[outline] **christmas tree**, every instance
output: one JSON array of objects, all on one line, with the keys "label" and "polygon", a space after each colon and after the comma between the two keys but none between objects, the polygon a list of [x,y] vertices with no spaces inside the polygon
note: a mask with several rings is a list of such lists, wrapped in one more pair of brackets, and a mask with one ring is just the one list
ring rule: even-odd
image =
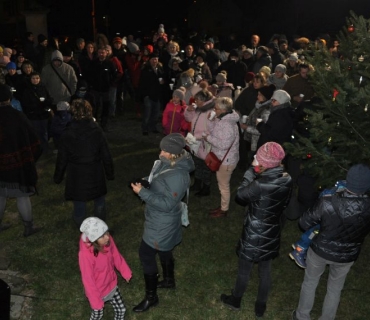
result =
[{"label": "christmas tree", "polygon": [[295,157],[301,159],[304,170],[316,178],[317,186],[323,188],[333,186],[337,180],[345,179],[347,171],[351,165],[358,163],[370,164],[370,21],[360,16],[351,11],[345,25],[337,36],[340,44],[339,54],[336,58],[327,49],[311,50],[307,55],[307,60],[315,69],[310,76],[310,80],[318,98],[313,104],[313,108],[304,110],[306,115],[299,124],[307,129],[308,135],[304,135],[294,132],[294,142],[286,145],[287,150]]}]

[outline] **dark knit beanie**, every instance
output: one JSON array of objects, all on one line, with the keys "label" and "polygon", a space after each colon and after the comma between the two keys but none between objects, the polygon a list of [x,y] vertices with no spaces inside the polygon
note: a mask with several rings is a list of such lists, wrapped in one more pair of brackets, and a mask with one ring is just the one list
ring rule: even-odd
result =
[{"label": "dark knit beanie", "polygon": [[238,51],[234,49],[230,51],[229,56],[230,57],[239,57]]},{"label": "dark knit beanie", "polygon": [[270,100],[272,96],[274,91],[276,90],[276,86],[272,84],[268,85],[270,86],[264,86],[258,90],[266,99],[266,100]]},{"label": "dark knit beanie", "polygon": [[362,194],[364,193],[370,189],[370,169],[367,165],[361,164],[357,164],[353,166],[348,170],[346,178],[347,182],[347,189],[352,192],[358,194]]},{"label": "dark knit beanie", "polygon": [[285,154],[284,150],[281,145],[275,142],[267,142],[258,149],[256,155],[256,160],[258,161],[259,165],[263,166],[265,168],[273,168],[279,166],[281,162],[284,158]]},{"label": "dark knit beanie", "polygon": [[43,41],[47,40],[47,37],[45,36],[46,35],[40,34],[38,36],[38,43],[42,43]]},{"label": "dark knit beanie", "polygon": [[206,54],[202,51],[199,51],[196,55],[196,57],[201,57],[203,60],[204,62],[206,58]]},{"label": "dark knit beanie", "polygon": [[155,50],[149,55],[149,59],[155,58],[159,58],[159,52],[156,50]]},{"label": "dark knit beanie", "polygon": [[4,102],[10,100],[11,100],[12,96],[10,89],[7,85],[3,84],[0,84],[0,102]]},{"label": "dark knit beanie", "polygon": [[171,154],[175,154],[176,155],[181,153],[186,144],[185,141],[184,137],[179,133],[171,133],[163,138],[160,143],[160,149]]}]

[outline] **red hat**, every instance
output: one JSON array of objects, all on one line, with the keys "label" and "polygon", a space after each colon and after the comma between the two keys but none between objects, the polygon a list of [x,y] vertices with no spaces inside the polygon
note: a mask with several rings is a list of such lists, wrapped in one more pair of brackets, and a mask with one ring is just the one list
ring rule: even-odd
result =
[{"label": "red hat", "polygon": [[148,50],[149,54],[153,53],[154,49],[152,45],[149,44],[144,47]]},{"label": "red hat", "polygon": [[281,145],[275,142],[267,142],[258,149],[256,155],[256,161],[257,159],[259,165],[263,166],[265,168],[273,168],[279,166],[281,162],[284,158],[285,154],[284,150]]}]

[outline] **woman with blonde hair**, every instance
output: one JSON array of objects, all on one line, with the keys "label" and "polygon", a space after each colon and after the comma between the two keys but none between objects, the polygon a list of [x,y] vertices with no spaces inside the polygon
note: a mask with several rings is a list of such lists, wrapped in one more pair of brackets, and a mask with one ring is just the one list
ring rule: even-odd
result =
[{"label": "woman with blonde hair", "polygon": [[230,199],[230,182],[231,176],[239,160],[239,136],[238,127],[239,115],[233,108],[233,102],[231,98],[227,97],[220,97],[215,99],[215,105],[214,110],[216,114],[212,121],[214,122],[214,126],[210,133],[203,138],[211,145],[211,150],[222,162],[220,167],[216,174],[219,189],[221,196],[221,204],[216,208],[209,211],[211,217],[226,217],[229,209]]}]

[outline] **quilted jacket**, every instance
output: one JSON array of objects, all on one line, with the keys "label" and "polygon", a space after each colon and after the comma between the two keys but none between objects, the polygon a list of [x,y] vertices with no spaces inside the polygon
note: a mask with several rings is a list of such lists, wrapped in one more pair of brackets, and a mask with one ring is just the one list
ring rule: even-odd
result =
[{"label": "quilted jacket", "polygon": [[289,202],[292,190],[292,180],[289,174],[283,171],[283,167],[279,166],[274,168],[268,169],[260,174],[256,175],[252,166],[244,174],[242,185],[238,189],[235,202],[248,207],[240,240],[237,249],[237,253],[239,258],[254,262],[270,260],[278,256],[279,252],[281,231],[282,227],[281,218],[283,211]]}]

